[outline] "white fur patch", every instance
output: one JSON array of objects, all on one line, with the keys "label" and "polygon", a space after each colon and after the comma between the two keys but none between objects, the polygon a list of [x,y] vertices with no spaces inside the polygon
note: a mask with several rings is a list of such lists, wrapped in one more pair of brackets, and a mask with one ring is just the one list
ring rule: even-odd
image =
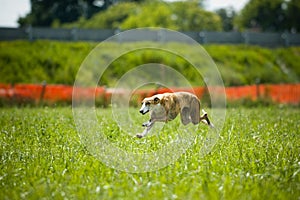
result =
[{"label": "white fur patch", "polygon": [[140,107],[140,112],[146,113],[146,111],[147,113],[150,109],[148,105],[147,107],[145,101],[142,105],[141,109]]}]

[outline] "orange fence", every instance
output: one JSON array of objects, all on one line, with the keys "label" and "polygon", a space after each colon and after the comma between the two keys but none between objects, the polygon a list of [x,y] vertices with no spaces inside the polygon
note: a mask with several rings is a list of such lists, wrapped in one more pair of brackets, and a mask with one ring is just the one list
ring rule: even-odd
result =
[{"label": "orange fence", "polygon": [[[62,102],[72,102],[72,97],[73,87],[64,85],[28,84],[17,84],[13,85],[7,84],[0,84],[0,100],[3,100],[7,102],[32,102],[36,104],[43,102],[51,103]],[[295,104],[300,104],[300,84],[280,84],[278,85],[256,85],[232,87],[226,87],[225,90],[227,100],[231,101],[243,99],[249,99],[253,100],[262,99],[266,99],[266,98],[278,103]],[[98,87],[96,88],[76,88],[77,95],[73,98],[80,99],[95,99],[104,104],[109,104],[113,90],[102,87]],[[144,97],[151,96],[158,93],[173,92],[182,90],[194,93],[200,98],[207,92],[207,88],[203,87],[196,87],[191,90],[176,88],[169,89],[167,88],[161,88],[154,90],[138,90],[133,94],[137,96],[137,101],[141,101]],[[211,87],[209,90],[217,93],[221,91],[219,87]]]},{"label": "orange fence", "polygon": [[264,98],[268,98],[272,100],[274,102],[280,103],[295,104],[299,104],[300,102],[300,84],[281,84],[279,85],[254,85],[248,86],[230,87],[226,88],[226,95],[228,100],[237,100],[243,98],[248,98],[252,100],[256,100],[259,98],[263,99]]}]

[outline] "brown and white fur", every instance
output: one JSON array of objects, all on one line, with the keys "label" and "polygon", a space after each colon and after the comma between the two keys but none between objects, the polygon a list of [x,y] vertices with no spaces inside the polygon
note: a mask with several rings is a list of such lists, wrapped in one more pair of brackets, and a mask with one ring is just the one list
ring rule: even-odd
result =
[{"label": "brown and white fur", "polygon": [[180,112],[181,120],[182,124],[186,125],[191,122],[195,125],[202,122],[212,127],[213,125],[210,121],[208,117],[206,111],[202,110],[203,114],[204,115],[200,116],[200,102],[198,98],[194,94],[186,92],[177,92],[175,93],[168,93],[158,94],[151,97],[146,98],[142,101],[142,105],[139,112],[144,115],[150,111],[150,120],[142,124],[146,128],[141,134],[137,134],[137,137],[140,138],[144,137],[150,130],[156,122],[166,122],[174,120]]}]

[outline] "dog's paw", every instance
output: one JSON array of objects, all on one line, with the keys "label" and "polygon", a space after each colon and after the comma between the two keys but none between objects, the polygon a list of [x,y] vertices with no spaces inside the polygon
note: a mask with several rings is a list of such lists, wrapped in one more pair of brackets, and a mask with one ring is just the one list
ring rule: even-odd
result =
[{"label": "dog's paw", "polygon": [[141,134],[137,134],[136,137],[138,138],[142,138],[144,136]]},{"label": "dog's paw", "polygon": [[148,127],[152,124],[149,122],[145,122],[141,125],[144,127]]}]

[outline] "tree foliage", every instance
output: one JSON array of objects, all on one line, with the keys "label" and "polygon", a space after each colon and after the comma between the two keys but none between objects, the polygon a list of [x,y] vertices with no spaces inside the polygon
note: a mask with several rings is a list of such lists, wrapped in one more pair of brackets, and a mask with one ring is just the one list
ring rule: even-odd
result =
[{"label": "tree foliage", "polygon": [[106,9],[113,4],[114,1],[108,0],[102,0],[104,1],[96,0],[63,0],[65,1],[59,0],[30,0],[31,6],[31,11],[24,17],[20,17],[18,21],[21,26],[29,25],[36,26],[50,26],[54,23],[68,23],[73,22],[77,20],[81,17],[82,18],[88,19],[98,12]]},{"label": "tree foliage", "polygon": [[21,26],[31,25],[36,26],[69,27],[88,28],[127,29],[141,27],[163,27],[176,30],[189,31],[199,31],[203,30],[214,31],[230,31],[237,28],[241,30],[246,29],[252,29],[266,31],[279,31],[300,32],[300,0],[250,0],[237,17],[236,12],[231,8],[222,8],[214,12],[210,12],[203,9],[203,2],[206,0],[192,0],[168,2],[160,0],[67,0],[63,1],[59,0],[30,0],[31,4],[31,11],[25,17],[20,17],[18,21]]},{"label": "tree foliage", "polygon": [[216,31],[220,31],[222,28],[221,21],[220,17],[216,14],[212,12],[206,11],[203,8],[199,7],[199,6],[198,2],[192,1],[190,2],[175,2],[173,11],[176,18],[175,22],[177,26],[178,26],[180,30],[189,31],[193,31],[193,30],[197,31],[201,30]]},{"label": "tree foliage", "polygon": [[112,6],[108,9],[102,12],[95,14],[92,18],[87,20],[87,19],[82,18],[74,23],[64,24],[63,27],[72,28],[72,27],[89,28],[97,28],[110,29],[114,29],[119,28],[121,23],[128,17],[133,13],[136,11],[136,7],[137,5],[136,3],[128,2],[123,2],[125,3],[120,3]]},{"label": "tree foliage", "polygon": [[237,14],[233,7],[230,7],[226,8],[221,8],[215,11],[221,17],[222,21],[222,29],[225,31],[230,31],[234,30],[234,18],[235,18]]},{"label": "tree foliage", "polygon": [[74,23],[63,25],[65,27],[94,28],[113,28],[128,29],[142,27],[160,27],[169,28],[175,30],[193,31],[208,30],[221,30],[222,28],[220,17],[215,13],[203,10],[197,1],[176,2],[172,3],[165,3],[158,1],[147,1],[141,4],[124,2],[112,6],[105,11],[98,13],[89,20],[82,19]]},{"label": "tree foliage", "polygon": [[236,23],[241,29],[248,28],[252,28],[261,30],[266,31],[300,31],[300,23],[299,25],[300,17],[300,1],[298,0],[250,0],[248,4],[242,9],[240,16],[236,19]]}]

